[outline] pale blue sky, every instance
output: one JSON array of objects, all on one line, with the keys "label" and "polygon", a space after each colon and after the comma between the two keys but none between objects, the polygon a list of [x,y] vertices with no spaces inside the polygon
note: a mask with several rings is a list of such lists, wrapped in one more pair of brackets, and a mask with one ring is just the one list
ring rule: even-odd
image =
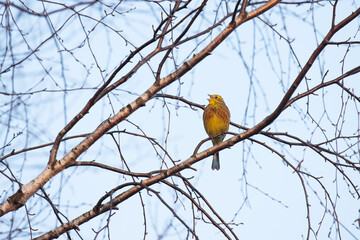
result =
[{"label": "pale blue sky", "polygon": [[[182,175],[191,178],[192,183],[205,197],[225,221],[233,221],[241,224],[233,227],[239,239],[305,239],[307,230],[306,202],[299,177],[275,153],[247,140],[220,152],[221,171],[212,171],[210,157],[194,165],[197,171],[185,170]],[[231,112],[231,121],[251,128],[273,111],[300,70],[289,50],[289,45],[257,18],[242,25],[208,57],[178,81],[164,89],[164,93],[182,96],[189,100],[203,105],[207,104],[207,94],[221,94]],[[33,56],[26,65],[16,71],[15,88],[17,92],[64,89],[63,73],[69,89],[98,87],[102,77],[91,54],[87,43],[81,48],[76,48],[85,39],[78,18],[74,16],[69,23],[72,27],[58,33],[64,44],[74,55],[63,51],[64,69],[60,65],[61,59],[52,40],[46,43],[37,54],[54,79],[46,75],[39,61]],[[139,126],[149,137],[153,137],[167,149],[173,159],[182,161],[191,156],[198,143],[207,137],[202,125],[202,109],[195,111],[183,103],[168,99],[165,108],[162,101],[154,99],[129,117],[129,121]],[[344,119],[337,119],[342,110],[342,100],[348,103],[343,127],[344,135],[354,134],[359,128],[359,103],[347,100],[347,95],[335,87],[329,87],[287,109],[280,117],[265,130],[285,132],[316,143],[326,141],[323,132],[311,121],[310,116],[327,128],[326,137],[331,138],[337,135],[332,124]],[[45,188],[56,203],[60,184],[62,192],[59,209],[72,219],[93,207],[101,196],[116,186],[131,180],[120,175],[103,170],[82,167],[68,169],[54,178]],[[256,140],[264,142],[281,153],[295,166],[303,159],[302,169],[322,179],[334,200],[337,192],[341,197],[336,202],[340,223],[346,227],[340,229],[343,239],[356,239],[360,229],[354,225],[354,220],[359,217],[359,200],[350,196],[348,188],[335,168],[308,148],[283,146],[263,136],[255,136]],[[313,17],[310,4],[303,7],[282,5],[260,17],[264,20],[269,20],[276,30],[293,41],[292,46],[302,67],[317,45],[313,27],[314,22],[317,30],[316,36],[319,42],[329,29],[331,9],[329,2],[323,2],[323,6],[315,4]],[[53,141],[57,133],[64,125],[64,94],[60,91],[39,93],[22,98],[26,103],[38,107],[26,109],[22,119],[13,119],[13,132],[23,130],[24,134],[12,143],[12,148],[23,148],[27,133],[28,147]],[[146,65],[128,81],[93,107],[77,126],[69,132],[68,136],[91,132],[105,119],[145,91],[155,79]],[[120,17],[107,20],[112,27],[122,30],[121,35],[138,47],[153,34],[151,26],[159,21],[159,8],[150,9],[148,5],[134,1],[122,3],[119,11],[131,11]],[[90,34],[90,45],[106,79],[133,48],[129,45],[125,46],[120,36],[99,27]],[[186,230],[159,201],[154,194],[143,191],[142,196],[145,203],[148,239],[157,239],[170,224],[169,233],[164,239],[185,239]],[[110,224],[112,239],[142,239],[144,230],[141,203],[138,194],[118,206]],[[155,153],[152,145],[146,139],[120,134],[122,153],[133,172],[146,172],[159,169],[162,161]],[[321,82],[321,72],[329,70],[325,80],[331,80],[341,74],[341,62],[346,52],[346,46],[328,46],[307,76],[309,89]],[[23,155],[11,158],[7,161],[19,172],[23,164],[23,175],[19,178],[24,184],[39,174],[47,162],[50,148],[26,153],[26,162]],[[105,136],[77,160],[89,161],[93,160],[117,167],[122,167],[115,144],[110,136]],[[314,180],[304,177],[309,196],[312,226],[316,232],[324,212],[324,194],[321,188]],[[188,200],[182,197],[176,201],[174,190],[155,184],[152,188],[161,192],[161,196],[192,226],[192,210]],[[84,105],[95,91],[82,89],[68,92],[65,97],[67,120],[71,119]],[[226,26],[222,25],[193,52],[197,42],[188,42],[175,52],[175,59],[178,66],[188,56],[198,52]],[[91,239],[95,236],[91,229],[98,229],[106,223],[108,212],[80,226],[80,234],[85,239]],[[223,235],[214,227],[200,220],[196,224],[196,232],[200,239],[224,239]],[[39,31],[37,25],[26,25],[26,19],[20,18],[18,23],[29,31],[28,38],[40,43],[49,32],[44,21],[38,19],[44,32],[38,36],[30,33]],[[350,36],[359,41],[358,31],[359,21],[359,17],[333,38],[343,42]],[[47,219],[49,212],[45,212],[34,221],[34,227],[45,233],[58,225],[55,219]],[[331,239],[337,239],[331,214],[327,213],[319,231],[319,239],[324,239],[331,230]],[[353,45],[345,60],[344,72],[359,64],[360,47]],[[342,1],[338,3],[337,18],[348,16],[355,8],[355,1]],[[214,21],[212,3],[208,4],[200,26],[194,27],[194,31],[203,28]],[[345,80],[346,85],[360,95],[358,75]],[[139,133],[138,129],[129,122],[123,122],[113,129]],[[36,212],[47,205],[43,202],[38,204],[31,198],[27,206],[35,206],[30,212]],[[62,24],[65,14],[51,15],[51,21],[55,24]],[[163,76],[173,71],[175,65],[171,61],[164,67]],[[94,27],[94,22],[84,17],[82,22],[88,31]],[[66,152],[78,143],[79,139],[66,142]],[[348,172],[356,184],[360,180],[358,172]],[[7,83],[11,78],[11,71],[1,76],[0,80]],[[150,63],[155,71],[160,57],[155,57]],[[304,81],[295,94],[305,91],[307,87]],[[339,141],[331,147],[345,148],[344,142]],[[94,10],[86,13],[98,18],[99,12]],[[1,186],[10,184],[7,180],[0,176]],[[116,79],[120,78],[130,68],[125,68]],[[310,104],[309,115],[306,115],[307,100]],[[59,158],[64,152],[64,146],[60,146]],[[229,131],[240,132],[237,128],[231,127]],[[209,141],[200,150],[210,147]],[[72,232],[71,237],[78,239],[76,233]],[[179,179],[173,178],[176,183],[181,184]],[[360,146],[353,146],[354,150],[358,150]],[[312,232],[309,239],[315,239]],[[5,142],[3,133],[0,140]],[[19,107],[15,111],[25,111]],[[6,127],[2,118],[2,128]],[[140,59],[135,57],[134,64]],[[196,210],[197,217],[202,217]],[[5,187],[1,191],[10,190]]]}]

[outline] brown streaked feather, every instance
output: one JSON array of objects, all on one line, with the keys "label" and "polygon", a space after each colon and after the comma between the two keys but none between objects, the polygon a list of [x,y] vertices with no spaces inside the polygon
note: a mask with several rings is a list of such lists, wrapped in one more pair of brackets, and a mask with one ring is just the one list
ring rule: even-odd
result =
[{"label": "brown streaked feather", "polygon": [[[229,127],[230,117],[230,112],[229,110],[223,101],[220,101],[215,104],[210,104],[206,107],[203,115],[204,125],[205,129],[207,133],[211,138],[222,133],[227,131]],[[226,135],[220,135],[220,136],[213,139],[213,144],[216,144],[222,141],[225,136]]]},{"label": "brown streaked feather", "polygon": [[[206,107],[203,114],[203,118],[205,130],[211,139],[213,144],[214,145],[218,144],[224,140],[225,134],[229,127],[230,119],[230,112],[222,98],[218,95],[210,95],[209,103]],[[219,153],[217,152],[213,155],[213,159],[211,168],[213,169],[219,170],[220,168]]]}]

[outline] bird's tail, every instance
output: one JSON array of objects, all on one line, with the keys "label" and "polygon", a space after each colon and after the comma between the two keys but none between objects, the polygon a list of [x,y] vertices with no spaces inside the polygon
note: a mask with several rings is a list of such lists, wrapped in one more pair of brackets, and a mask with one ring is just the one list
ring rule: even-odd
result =
[{"label": "bird's tail", "polygon": [[211,167],[213,171],[214,169],[218,170],[220,169],[219,154],[219,152],[215,153],[213,156],[212,167]]}]

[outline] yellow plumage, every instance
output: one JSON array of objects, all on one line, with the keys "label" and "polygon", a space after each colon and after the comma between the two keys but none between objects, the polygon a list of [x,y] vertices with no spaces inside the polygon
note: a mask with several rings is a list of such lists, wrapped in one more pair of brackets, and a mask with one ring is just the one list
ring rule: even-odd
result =
[{"label": "yellow plumage", "polygon": [[[204,126],[207,133],[212,140],[213,145],[220,144],[223,140],[226,135],[221,133],[228,131],[230,120],[230,113],[222,97],[218,95],[210,95],[209,103],[206,107],[203,116]],[[220,170],[219,154],[218,152],[213,155],[212,169]]]}]

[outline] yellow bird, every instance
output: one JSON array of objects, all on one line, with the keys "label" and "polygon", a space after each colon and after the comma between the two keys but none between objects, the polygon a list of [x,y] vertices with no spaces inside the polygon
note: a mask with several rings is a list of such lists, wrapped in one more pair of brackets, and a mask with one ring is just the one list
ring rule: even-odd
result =
[{"label": "yellow bird", "polygon": [[[203,114],[203,119],[205,130],[211,139],[213,144],[214,145],[218,144],[222,142],[225,136],[225,132],[227,132],[229,127],[230,119],[230,112],[224,101],[222,97],[218,95],[209,95],[210,99],[208,99],[209,103],[206,107]],[[220,170],[219,154],[218,152],[213,155],[212,169]]]}]

